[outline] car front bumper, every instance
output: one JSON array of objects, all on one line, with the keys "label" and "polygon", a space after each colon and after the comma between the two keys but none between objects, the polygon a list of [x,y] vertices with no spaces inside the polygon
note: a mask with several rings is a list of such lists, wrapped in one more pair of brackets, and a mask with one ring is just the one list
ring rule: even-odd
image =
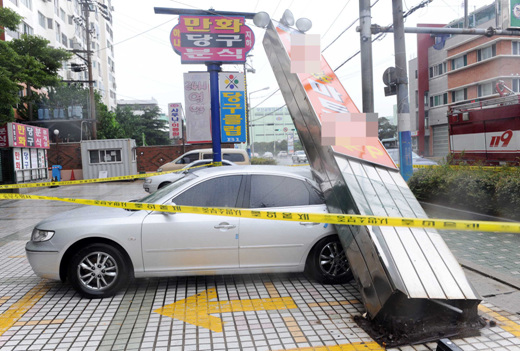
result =
[{"label": "car front bumper", "polygon": [[55,249],[47,243],[43,242],[38,243],[30,241],[26,243],[26,256],[35,274],[40,277],[55,280],[60,280],[59,267],[59,251]]}]

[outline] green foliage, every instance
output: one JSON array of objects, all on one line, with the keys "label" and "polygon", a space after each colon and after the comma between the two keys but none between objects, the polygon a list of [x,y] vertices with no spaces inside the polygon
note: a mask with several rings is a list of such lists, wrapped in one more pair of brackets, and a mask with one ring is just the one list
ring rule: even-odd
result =
[{"label": "green foliage", "polygon": [[[18,27],[18,26],[21,22],[23,18],[24,17],[20,15],[14,11],[8,8],[2,7],[0,7],[0,27],[4,27],[9,29],[12,31],[17,31]],[[0,33],[1,33],[5,30],[2,28],[0,28]]]},{"label": "green foliage", "polygon": [[256,165],[276,165],[277,163],[275,159],[270,159],[258,157],[254,157],[252,158],[251,159],[251,164]]},{"label": "green foliage", "polygon": [[452,167],[445,165],[437,167],[421,169],[410,178],[408,184],[418,200],[485,214],[520,219],[520,172],[514,168],[504,168],[498,171],[478,167],[474,168],[464,167]]},{"label": "green foliage", "polygon": [[125,138],[123,131],[116,117],[116,113],[108,110],[105,104],[99,104],[97,114],[97,139],[118,139]]},{"label": "green foliage", "polygon": [[123,138],[131,138],[139,141],[146,140],[146,145],[169,145],[170,141],[167,129],[167,121],[159,119],[160,115],[160,111],[159,107],[148,108],[144,109],[144,113],[137,115],[128,107],[118,107],[116,110],[116,120],[121,128],[122,132]]},{"label": "green foliage", "polygon": [[378,120],[378,136],[380,140],[384,139],[393,138],[396,136],[397,132],[397,126],[390,123],[389,119],[385,117],[380,117]]}]

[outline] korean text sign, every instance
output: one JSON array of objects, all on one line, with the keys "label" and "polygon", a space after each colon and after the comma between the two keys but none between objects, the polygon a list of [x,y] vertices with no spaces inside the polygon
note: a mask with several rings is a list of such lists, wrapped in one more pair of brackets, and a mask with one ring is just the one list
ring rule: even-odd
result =
[{"label": "korean text sign", "polygon": [[7,123],[4,127],[0,127],[0,146],[6,147],[17,147],[36,148],[49,149],[50,147],[49,132],[47,128],[43,128],[17,123]]},{"label": "korean text sign", "polygon": [[170,139],[180,139],[183,137],[182,132],[183,132],[182,127],[182,103],[169,103],[168,106],[168,115],[169,133]]},{"label": "korean text sign", "polygon": [[186,139],[188,143],[210,143],[212,139],[211,132],[211,108],[210,77],[208,72],[194,72],[192,73],[184,73],[184,82],[186,129]]},{"label": "korean text sign", "polygon": [[181,63],[201,63],[209,61],[232,63],[242,63],[246,61],[246,55],[252,48],[254,44],[254,33],[245,23],[245,17],[200,16],[182,15],[179,18],[179,23],[172,30],[170,34],[170,40],[175,52],[181,56]]},{"label": "korean text sign", "polygon": [[219,77],[220,107],[221,127],[221,142],[225,143],[230,142],[246,142],[246,130],[247,132],[246,116],[244,75],[236,72],[220,72]]}]

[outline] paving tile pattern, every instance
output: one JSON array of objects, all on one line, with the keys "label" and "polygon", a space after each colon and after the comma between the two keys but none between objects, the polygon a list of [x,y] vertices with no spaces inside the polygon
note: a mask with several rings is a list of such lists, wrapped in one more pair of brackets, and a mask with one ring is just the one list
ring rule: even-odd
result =
[{"label": "paving tile pattern", "polygon": [[[0,204],[0,334],[0,350],[167,350],[290,350],[303,348],[319,350],[383,350],[352,319],[365,313],[356,285],[325,286],[310,281],[301,274],[269,274],[137,279],[112,298],[92,300],[80,298],[67,283],[48,281],[39,278],[34,275],[25,257],[24,246],[34,225],[39,219],[75,206],[52,203],[8,201]],[[279,298],[291,296],[297,308],[280,310],[243,311],[215,314],[225,322],[222,332],[216,332],[158,314],[154,310],[203,292],[209,289],[216,289],[218,301]],[[474,255],[476,259],[491,260],[512,274],[516,266],[500,261],[500,255],[515,257],[519,250],[516,238],[494,235],[445,233],[445,239],[457,255]],[[462,350],[520,350],[520,316],[504,312],[488,303],[483,303],[489,310],[507,318],[507,323],[499,319],[496,327],[483,329],[478,337],[453,340]],[[140,182],[115,185],[105,184],[79,186],[74,188],[37,189],[36,193],[43,195],[121,200],[144,196]],[[417,345],[399,347],[390,350],[436,350],[436,342]],[[496,253],[488,258],[477,253],[481,248]],[[29,293],[40,297],[27,300]]]}]

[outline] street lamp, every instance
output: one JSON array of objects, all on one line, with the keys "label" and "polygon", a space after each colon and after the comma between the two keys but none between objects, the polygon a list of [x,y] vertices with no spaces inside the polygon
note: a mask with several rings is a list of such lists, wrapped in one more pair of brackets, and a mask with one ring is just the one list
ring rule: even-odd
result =
[{"label": "street lamp", "polygon": [[59,144],[59,133],[60,133],[58,129],[55,129],[53,132],[55,136],[56,142],[56,151],[57,155],[56,160],[56,164],[60,164]]},{"label": "street lamp", "polygon": [[257,92],[258,92],[270,89],[269,87],[265,87],[265,88],[250,92],[248,95],[248,127],[249,131],[248,146],[248,153],[251,159],[252,151],[251,153],[251,148],[253,145],[253,155],[254,153],[254,148],[252,140],[253,132],[252,134],[251,114],[251,103],[250,105],[251,99],[251,95]]}]

